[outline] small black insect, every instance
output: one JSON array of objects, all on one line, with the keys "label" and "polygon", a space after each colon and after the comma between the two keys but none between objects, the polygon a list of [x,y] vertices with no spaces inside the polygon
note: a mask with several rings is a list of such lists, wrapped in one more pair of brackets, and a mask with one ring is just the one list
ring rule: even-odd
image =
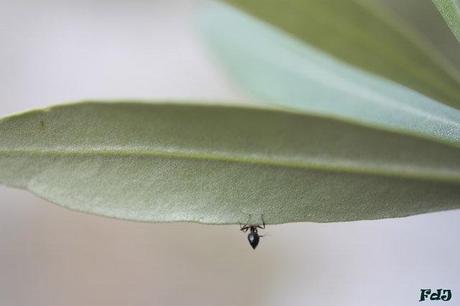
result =
[{"label": "small black insect", "polygon": [[247,238],[248,238],[249,243],[253,249],[255,249],[259,243],[260,237],[264,237],[263,236],[258,234],[258,229],[265,229],[265,223],[262,216],[262,220],[263,226],[259,225],[251,224],[241,225],[240,223],[240,230],[244,232],[250,231]]}]

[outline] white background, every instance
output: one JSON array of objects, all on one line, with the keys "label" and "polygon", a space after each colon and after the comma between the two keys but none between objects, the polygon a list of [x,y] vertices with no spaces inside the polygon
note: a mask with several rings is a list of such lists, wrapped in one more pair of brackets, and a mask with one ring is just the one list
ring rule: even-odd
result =
[{"label": "white background", "polygon": [[[267,227],[264,238],[256,251],[252,250],[237,226],[210,226],[191,224],[148,224],[122,221],[72,212],[42,200],[24,191],[0,187],[0,305],[13,306],[96,305],[100,306],[133,305],[370,305],[422,305],[418,301],[421,288],[447,288],[453,290],[453,300],[448,303],[424,303],[454,305],[460,304],[460,251],[458,236],[460,229],[460,210],[399,219],[329,224],[302,223]],[[162,100],[233,101],[241,103],[248,99],[230,80],[207,52],[193,26],[193,14],[197,1],[188,0],[162,1],[2,1],[0,5],[0,115],[62,102],[89,99],[149,99]]]}]

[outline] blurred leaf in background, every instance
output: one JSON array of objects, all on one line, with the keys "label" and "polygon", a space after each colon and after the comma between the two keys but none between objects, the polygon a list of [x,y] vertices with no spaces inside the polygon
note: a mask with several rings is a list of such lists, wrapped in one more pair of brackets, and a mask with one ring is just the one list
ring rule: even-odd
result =
[{"label": "blurred leaf in background", "polygon": [[436,6],[457,39],[460,43],[460,0],[433,0],[433,2]]},{"label": "blurred leaf in background", "polygon": [[[457,98],[460,91],[459,73],[444,64],[432,50],[428,50],[414,35],[382,7],[377,5],[374,1],[364,0],[345,0],[341,1],[331,0],[291,0],[283,1],[269,0],[261,2],[256,0],[243,1],[237,0],[228,0],[227,2],[263,20],[268,22],[303,42],[352,65],[414,89],[428,96],[458,107],[460,103]],[[241,29],[234,30],[242,33]]]},{"label": "blurred leaf in background", "polygon": [[379,14],[359,2],[351,1],[303,1],[291,0],[282,2],[272,1],[259,2],[255,1],[229,1],[280,27],[274,27],[227,5],[219,3],[208,3],[200,15],[203,32],[211,47],[227,65],[229,71],[240,80],[241,85],[246,88],[263,103],[269,102],[307,112],[342,118],[367,125],[421,136],[460,146],[460,100],[460,84],[455,70],[443,64],[435,55],[434,51],[426,49],[388,16]]},{"label": "blurred leaf in background", "polygon": [[403,1],[397,0],[378,0],[378,3],[390,12],[393,16],[399,20],[399,23],[404,23],[414,31],[427,44],[442,56],[447,65],[455,66],[456,71],[460,71],[460,45],[454,36],[431,0],[407,0]]}]

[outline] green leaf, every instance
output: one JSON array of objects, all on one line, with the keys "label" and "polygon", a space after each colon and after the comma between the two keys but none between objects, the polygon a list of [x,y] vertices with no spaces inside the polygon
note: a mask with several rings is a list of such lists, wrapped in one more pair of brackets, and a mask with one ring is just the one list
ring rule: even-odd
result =
[{"label": "green leaf", "polygon": [[124,219],[155,222],[184,221],[221,224],[245,222],[251,217],[251,222],[260,222],[262,214],[267,224],[302,221],[329,222],[396,217],[460,207],[460,148],[416,137],[380,130],[329,118],[276,110],[210,106],[125,103],[83,103],[33,111],[0,119],[0,183],[27,189],[44,198],[71,209]]},{"label": "green leaf", "polygon": [[[426,95],[454,106],[460,107],[460,81],[458,71],[453,71],[447,66],[441,62],[431,50],[402,24],[393,19],[391,15],[382,8],[376,7],[375,1],[365,0],[287,0],[283,1],[273,0],[260,1],[256,0],[228,0],[226,1],[275,26],[296,38],[328,54],[362,69],[381,76],[414,89]],[[257,36],[253,36],[253,43],[257,43]],[[234,31],[241,31],[240,27]]]},{"label": "green leaf", "polygon": [[259,17],[268,20],[279,28],[270,25],[227,5],[216,3],[209,4],[200,11],[200,19],[202,30],[211,46],[224,61],[228,68],[253,95],[265,103],[269,102],[309,113],[325,115],[404,133],[415,135],[460,146],[460,83],[453,72],[439,63],[430,53],[415,43],[413,39],[360,2],[347,0],[339,1],[334,0],[308,1],[293,0],[285,1],[243,1],[231,0],[231,2]]},{"label": "green leaf", "polygon": [[438,9],[441,14],[451,30],[459,42],[460,42],[460,0],[432,0],[435,5]]}]

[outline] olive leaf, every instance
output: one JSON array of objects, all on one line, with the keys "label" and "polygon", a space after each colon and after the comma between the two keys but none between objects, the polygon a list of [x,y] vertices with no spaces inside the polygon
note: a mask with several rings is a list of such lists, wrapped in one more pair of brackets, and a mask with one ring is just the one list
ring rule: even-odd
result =
[{"label": "olive leaf", "polygon": [[[411,88],[425,95],[460,109],[459,95],[460,73],[439,57],[435,50],[429,48],[423,40],[404,24],[395,19],[389,12],[372,0],[286,0],[282,2],[275,0],[267,0],[262,2],[257,0],[225,0],[239,9],[232,13],[241,13],[240,9],[245,11],[261,20],[268,22],[288,35],[321,51],[345,62],[353,66]],[[202,8],[204,18],[211,18],[210,14],[215,14],[214,24],[221,32],[221,36],[225,39],[228,32],[236,32],[245,35],[238,23],[233,23],[235,28],[228,27],[229,21],[227,15],[230,8],[219,1],[215,1]],[[258,44],[258,35],[251,33],[253,39],[252,44]],[[221,17],[228,19],[219,21]]]},{"label": "olive leaf", "polygon": [[437,8],[441,14],[451,30],[459,42],[460,42],[460,0],[432,0],[434,4]]},{"label": "olive leaf", "polygon": [[460,148],[421,138],[377,129],[324,117],[271,109],[258,109],[215,106],[127,103],[82,103],[32,111],[0,119],[0,182],[7,185],[27,189],[44,198],[71,209],[118,218],[151,222],[186,221],[219,224],[246,222],[260,222],[262,215],[267,224],[304,221],[328,222],[396,217],[460,207]]},{"label": "olive leaf", "polygon": [[457,72],[437,59],[434,53],[424,48],[406,31],[402,31],[384,13],[378,13],[363,0],[325,0],[247,1],[229,1],[273,25],[268,24],[222,3],[211,4],[200,13],[203,32],[234,73],[262,102],[279,104],[282,108],[247,108],[189,105],[126,103],[84,103],[60,106],[28,112],[0,119],[0,183],[28,190],[59,205],[75,210],[124,219],[155,222],[185,221],[218,224],[259,223],[263,220],[269,224],[303,221],[328,222],[399,217],[460,207],[460,90]]},{"label": "olive leaf", "polygon": [[457,72],[443,64],[432,51],[428,50],[388,16],[379,14],[363,1],[345,0],[341,1],[329,0],[247,1],[229,0],[233,5],[248,11],[250,15],[223,3],[209,3],[200,10],[199,18],[202,31],[210,46],[223,61],[231,73],[239,79],[241,84],[263,103],[271,103],[313,114],[321,114],[453,144],[460,145],[460,84]]}]

